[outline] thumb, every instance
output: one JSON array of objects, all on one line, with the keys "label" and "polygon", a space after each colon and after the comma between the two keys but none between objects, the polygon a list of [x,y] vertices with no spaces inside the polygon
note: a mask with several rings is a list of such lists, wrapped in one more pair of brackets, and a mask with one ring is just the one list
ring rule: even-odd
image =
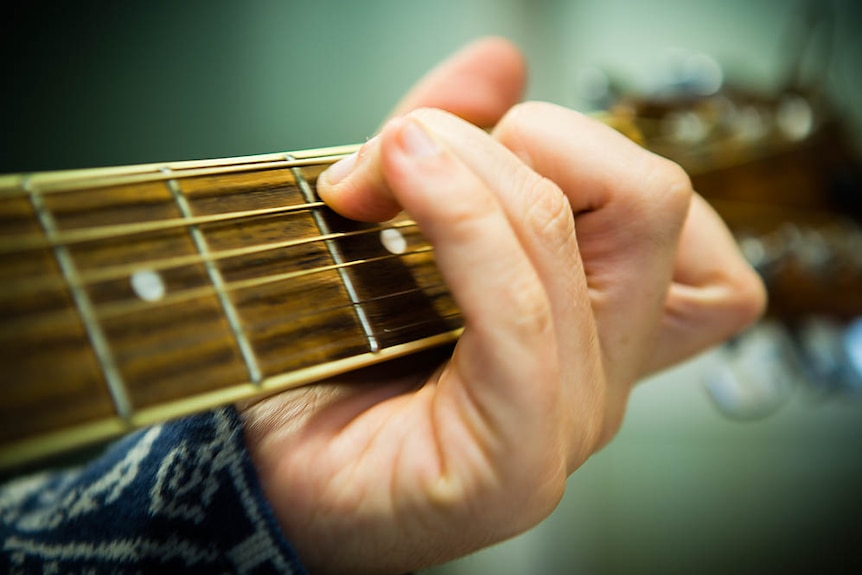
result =
[{"label": "thumb", "polygon": [[[401,116],[421,107],[440,108],[481,127],[492,127],[519,100],[524,90],[526,75],[525,63],[518,49],[508,41],[501,38],[485,38],[472,43],[441,63],[422,78],[405,96],[391,114],[390,118]],[[331,208],[348,218],[364,221],[384,221],[393,217],[400,211],[400,207],[388,191],[381,172],[377,138],[372,138],[361,147],[359,151],[341,160],[321,175],[317,182],[319,195]]]},{"label": "thumb", "polygon": [[491,37],[478,40],[466,46],[439,64],[422,78],[402,99],[389,117],[400,116],[418,108],[427,107],[443,109],[481,127],[491,127],[496,124],[506,111],[522,98],[526,81],[526,64],[519,50],[510,41],[497,37]]}]

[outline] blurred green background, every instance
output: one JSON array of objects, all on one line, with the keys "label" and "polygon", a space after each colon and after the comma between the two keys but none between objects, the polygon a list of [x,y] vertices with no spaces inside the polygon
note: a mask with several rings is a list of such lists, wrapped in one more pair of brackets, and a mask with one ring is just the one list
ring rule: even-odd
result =
[{"label": "blurred green background", "polygon": [[[706,52],[723,66],[725,77],[759,90],[776,89],[794,66],[793,32],[807,4],[783,1],[587,0],[483,0],[334,2],[250,1],[51,2],[36,0],[5,7],[0,27],[4,77],[0,94],[0,173],[253,154],[364,141],[401,94],[430,66],[471,39],[488,34],[506,35],[522,47],[531,65],[530,97],[583,106],[583,71],[591,67],[603,68],[632,90],[646,91],[662,85],[675,54],[685,51]],[[713,353],[644,384],[635,391],[628,419],[618,439],[572,477],[564,503],[547,522],[525,535],[461,561],[429,571],[434,574],[803,573],[862,573],[862,399],[851,394],[825,398],[809,392],[802,381],[773,416],[742,423],[723,417],[709,401],[702,383],[725,358]],[[829,61],[810,59],[807,69],[820,76],[835,104],[857,135],[862,121],[862,3],[848,0],[816,5],[833,7],[835,17]]]},{"label": "blurred green background", "polygon": [[[245,1],[56,2],[32,0],[5,6],[0,26],[3,66],[0,117],[0,173],[59,168],[226,156],[306,148],[363,141],[404,91],[432,65],[469,40],[488,34],[504,35],[523,47],[533,72],[529,96],[576,107],[578,74],[587,66],[600,66],[635,88],[650,88],[660,82],[675,49],[707,52],[725,66],[726,74],[762,89],[778,84],[792,66],[786,49],[801,3],[782,0],[743,1],[628,0],[447,0],[435,2],[368,0],[362,2],[253,0]],[[862,38],[856,33],[860,9],[858,1],[838,2],[836,54],[830,66],[830,81],[860,121],[858,102],[862,101]]]}]

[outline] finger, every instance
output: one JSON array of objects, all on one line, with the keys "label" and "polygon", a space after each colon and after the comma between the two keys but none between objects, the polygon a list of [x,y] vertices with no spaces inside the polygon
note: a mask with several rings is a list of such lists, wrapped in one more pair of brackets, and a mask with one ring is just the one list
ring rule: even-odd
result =
[{"label": "finger", "polygon": [[443,109],[479,126],[488,127],[495,125],[507,110],[521,99],[526,81],[526,67],[523,57],[517,48],[504,38],[491,37],[473,42],[440,64],[423,77],[403,98],[395,108],[390,117],[401,116],[415,109],[426,107]]},{"label": "finger", "polygon": [[[568,379],[578,381],[571,404],[581,406],[596,406],[596,396],[603,393],[599,385],[603,379],[599,364],[585,365],[586,351],[595,346],[596,334],[583,264],[581,260],[572,207],[562,190],[552,181],[539,175],[502,144],[489,139],[485,132],[439,111],[426,109],[414,112],[413,117],[435,127],[447,146],[463,160],[490,189],[494,190],[513,231],[536,271],[548,295],[555,322],[555,333],[560,351],[558,360],[565,374],[583,374],[589,371],[589,377],[575,378],[570,375]],[[583,422],[589,415],[581,412],[577,417]]]},{"label": "finger", "polygon": [[[559,409],[559,368],[553,313],[544,286],[501,204],[501,195],[475,174],[475,166],[464,161],[450,143],[458,136],[450,133],[451,126],[438,120],[446,114],[435,110],[429,114],[414,114],[391,123],[381,132],[381,158],[389,189],[434,246],[437,263],[465,318],[466,329],[458,343],[446,376],[439,382],[439,417],[468,413],[464,419],[471,421],[484,448],[498,456],[502,445],[520,466],[536,457],[560,457],[560,430],[553,424],[555,409]],[[521,453],[519,445],[541,445],[547,447],[534,453]],[[509,456],[495,461],[493,465],[508,465]],[[453,122],[476,129],[449,115]],[[485,135],[486,144],[498,145]],[[464,451],[454,445],[451,450]]]},{"label": "finger", "polygon": [[644,150],[607,126],[572,111],[548,104],[532,103],[519,105],[506,115],[493,134],[536,171],[557,183],[566,195],[576,216],[578,242],[604,353],[608,377],[618,384],[615,388],[621,395],[611,401],[622,406],[629,384],[642,375],[654,347],[666,296],[671,280],[677,243],[691,195],[691,187],[687,176],[678,166]]},{"label": "finger", "polygon": [[[469,45],[433,69],[397,105],[391,117],[400,116],[420,107],[434,107],[448,111],[480,126],[493,126],[506,111],[522,97],[526,78],[526,67],[522,56],[515,46],[502,38],[486,38]],[[376,138],[372,138],[357,152],[340,161],[322,174],[318,181],[318,193],[331,208],[348,218],[363,221],[385,221],[396,215],[400,208],[389,193],[372,193],[372,190],[382,190],[385,183],[380,172]]]},{"label": "finger", "polygon": [[675,264],[673,282],[669,291],[657,349],[648,367],[648,371],[657,371],[690,357],[732,336],[752,323],[763,313],[766,302],[766,293],[762,281],[740,254],[735,241],[719,217],[702,197],[695,195],[691,204],[688,217],[683,229]]},{"label": "finger", "polygon": [[321,199],[333,210],[350,219],[368,222],[377,222],[389,220],[401,211],[400,205],[389,189],[381,171],[381,162],[379,146],[380,137],[376,136],[360,147],[358,151],[340,160],[331,166],[318,177],[316,190]]}]

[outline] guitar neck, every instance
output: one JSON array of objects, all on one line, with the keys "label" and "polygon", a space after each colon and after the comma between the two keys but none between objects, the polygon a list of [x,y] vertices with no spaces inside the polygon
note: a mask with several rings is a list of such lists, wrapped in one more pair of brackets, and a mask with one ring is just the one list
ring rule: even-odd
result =
[{"label": "guitar neck", "polygon": [[316,178],[330,163],[354,149],[343,147],[287,154],[0,177],[0,361],[4,367],[0,400],[0,468],[7,468],[169,418],[297,386],[456,339],[463,321],[434,264],[433,252],[412,221],[403,216],[381,225],[353,223],[329,211],[315,195]]}]

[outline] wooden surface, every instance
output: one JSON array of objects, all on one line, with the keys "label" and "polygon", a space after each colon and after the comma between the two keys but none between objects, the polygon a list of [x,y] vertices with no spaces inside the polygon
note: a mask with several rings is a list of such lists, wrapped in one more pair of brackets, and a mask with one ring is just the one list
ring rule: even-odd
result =
[{"label": "wooden surface", "polygon": [[[180,414],[323,377],[454,339],[463,323],[436,267],[430,246],[406,216],[383,226],[346,221],[320,205],[316,197],[307,197],[328,160],[316,165],[267,167],[230,173],[191,175],[172,170],[143,182],[136,168],[128,172],[134,183],[123,183],[123,172],[84,188],[74,174],[66,180],[76,184],[65,188],[57,177],[43,191],[31,181],[6,179],[0,187],[0,224],[5,250],[0,250],[0,359],[4,366],[0,404],[0,465],[9,465],[61,448],[115,433],[162,418],[158,413]],[[396,228],[405,242],[404,253],[390,253],[379,239],[383,228]],[[145,273],[158,284],[154,296],[133,286],[134,275]],[[109,389],[112,377],[129,403],[125,414]],[[105,354],[94,353],[94,332],[104,340]],[[79,242],[75,233],[110,230]],[[82,299],[93,314],[82,313]]]}]

